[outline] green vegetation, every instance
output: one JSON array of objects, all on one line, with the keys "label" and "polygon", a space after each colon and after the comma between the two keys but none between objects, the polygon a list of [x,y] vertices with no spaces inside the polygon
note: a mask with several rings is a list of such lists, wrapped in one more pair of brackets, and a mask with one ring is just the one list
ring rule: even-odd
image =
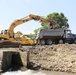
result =
[{"label": "green vegetation", "polygon": [[[48,15],[47,18],[55,20],[55,21],[57,24],[57,28],[63,28],[61,27],[69,28],[68,20],[64,15],[63,13],[59,13],[55,12],[53,13]],[[42,26],[45,26],[43,23]]]},{"label": "green vegetation", "polygon": [[29,36],[29,38],[34,39],[35,39],[36,35],[37,34],[34,34],[30,33]]},{"label": "green vegetation", "polygon": [[0,73],[4,71],[2,70],[0,70]]}]

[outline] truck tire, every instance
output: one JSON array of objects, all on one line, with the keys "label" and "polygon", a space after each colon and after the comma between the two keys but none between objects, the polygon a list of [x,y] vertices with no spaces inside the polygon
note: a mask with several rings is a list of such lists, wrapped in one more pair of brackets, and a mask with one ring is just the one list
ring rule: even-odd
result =
[{"label": "truck tire", "polygon": [[53,41],[52,43],[52,40],[47,40],[47,44],[50,45],[52,45]]},{"label": "truck tire", "polygon": [[74,39],[74,43],[76,44],[76,39]]},{"label": "truck tire", "polygon": [[63,44],[64,43],[62,39],[60,39],[59,42],[59,44]]},{"label": "truck tire", "polygon": [[41,45],[45,45],[45,43],[46,45],[45,40],[41,40],[40,43]]}]

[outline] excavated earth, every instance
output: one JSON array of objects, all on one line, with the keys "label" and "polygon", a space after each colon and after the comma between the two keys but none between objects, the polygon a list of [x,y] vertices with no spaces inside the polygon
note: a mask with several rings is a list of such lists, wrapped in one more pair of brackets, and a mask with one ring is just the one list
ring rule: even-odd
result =
[{"label": "excavated earth", "polygon": [[51,45],[47,46],[49,45],[42,46],[38,45],[40,46],[33,46],[27,47],[29,46],[23,48],[25,49],[22,50],[26,51],[29,51],[29,55],[30,53],[29,58],[29,67],[31,67],[33,69],[38,69],[47,70],[56,71],[67,72],[71,72],[76,73],[76,44],[61,44],[57,45]]},{"label": "excavated earth", "polygon": [[[29,68],[37,70],[43,70],[56,71],[65,72],[69,72],[76,73],[76,44],[60,44],[56,45],[43,45],[29,46],[24,46],[18,50],[24,51],[24,52],[27,51],[29,52],[29,59],[28,68]],[[12,48],[7,48],[10,49]],[[1,47],[0,49],[2,49]],[[19,49],[15,49],[17,50]]]}]

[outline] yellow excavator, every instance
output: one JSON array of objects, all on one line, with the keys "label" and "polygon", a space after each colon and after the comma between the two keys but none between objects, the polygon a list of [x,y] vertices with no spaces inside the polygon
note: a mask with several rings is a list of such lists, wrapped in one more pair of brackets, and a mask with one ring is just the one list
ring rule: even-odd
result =
[{"label": "yellow excavator", "polygon": [[22,37],[18,38],[15,38],[14,28],[19,25],[29,21],[32,20],[34,20],[42,22],[49,22],[50,24],[50,26],[51,24],[53,29],[55,25],[55,21],[51,19],[45,19],[44,17],[36,15],[30,14],[30,15],[20,19],[14,21],[10,26],[8,30],[6,29],[7,30],[2,30],[0,34],[0,47],[4,46],[8,47],[12,46],[11,47],[22,45],[29,44],[30,45],[34,44],[33,40],[29,38],[26,38],[23,34]]},{"label": "yellow excavator", "polygon": [[28,34],[26,34],[14,33],[14,39],[20,43],[22,45],[35,45],[37,43],[33,40],[35,39],[31,39]]}]

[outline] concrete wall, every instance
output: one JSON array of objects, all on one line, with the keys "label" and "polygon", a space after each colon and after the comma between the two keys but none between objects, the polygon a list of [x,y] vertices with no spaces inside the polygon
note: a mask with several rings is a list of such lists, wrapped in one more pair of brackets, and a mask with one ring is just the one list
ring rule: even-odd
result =
[{"label": "concrete wall", "polygon": [[18,67],[22,66],[27,67],[27,62],[28,56],[28,52],[24,52],[10,51],[0,51],[0,63],[1,61],[0,66],[0,70],[6,71],[10,68],[11,68],[15,67],[16,69],[16,65]]}]

